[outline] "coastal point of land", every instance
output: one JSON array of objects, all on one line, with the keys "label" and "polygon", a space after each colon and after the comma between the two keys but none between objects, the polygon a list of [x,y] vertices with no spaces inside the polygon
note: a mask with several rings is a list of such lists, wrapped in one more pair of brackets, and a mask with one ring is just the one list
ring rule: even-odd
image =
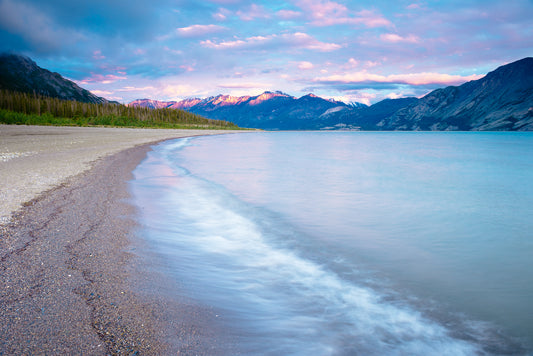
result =
[{"label": "coastal point of land", "polygon": [[0,189],[1,202],[0,247],[0,354],[88,354],[92,355],[127,354],[211,354],[219,333],[203,326],[212,324],[215,318],[209,311],[189,301],[178,303],[156,290],[165,283],[149,272],[150,266],[139,266],[150,261],[136,253],[142,246],[142,239],[135,238],[135,208],[128,203],[128,180],[132,179],[132,171],[146,155],[151,143],[170,138],[221,133],[221,131],[163,130],[15,126],[0,126],[0,178],[3,184]]}]

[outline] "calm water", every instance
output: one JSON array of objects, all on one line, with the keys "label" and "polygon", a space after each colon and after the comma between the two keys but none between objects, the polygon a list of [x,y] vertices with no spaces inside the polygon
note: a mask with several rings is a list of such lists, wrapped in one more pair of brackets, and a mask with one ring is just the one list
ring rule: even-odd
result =
[{"label": "calm water", "polygon": [[185,289],[180,292],[216,310],[222,324],[244,354],[273,355],[414,355],[531,354],[533,342],[533,133],[370,133],[348,132],[280,132],[236,134],[175,140],[158,145],[136,169],[131,187],[136,204],[141,208],[142,234],[168,267],[163,270]]}]

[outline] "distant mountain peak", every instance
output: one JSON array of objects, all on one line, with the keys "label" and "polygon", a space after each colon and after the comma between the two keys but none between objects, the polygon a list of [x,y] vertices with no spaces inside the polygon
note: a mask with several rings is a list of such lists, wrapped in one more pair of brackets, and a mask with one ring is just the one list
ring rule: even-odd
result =
[{"label": "distant mountain peak", "polygon": [[[533,130],[533,58],[528,57],[518,61],[501,66],[480,79],[468,82],[460,86],[452,86],[435,90],[420,99],[412,98],[386,99],[370,106],[359,103],[345,103],[331,99],[324,99],[312,93],[296,98],[280,91],[266,91],[256,96],[233,97],[228,95],[221,95],[205,99],[187,99],[165,107],[183,108],[197,114],[213,119],[219,119],[231,121],[242,127],[251,127],[275,130],[321,129],[370,130]],[[143,105],[151,105],[147,102]]]},{"label": "distant mountain peak", "polygon": [[270,100],[274,98],[291,98],[293,97],[280,91],[270,92],[272,91],[265,91],[265,92],[255,97],[252,97],[248,103],[250,105],[258,105],[262,103]]}]

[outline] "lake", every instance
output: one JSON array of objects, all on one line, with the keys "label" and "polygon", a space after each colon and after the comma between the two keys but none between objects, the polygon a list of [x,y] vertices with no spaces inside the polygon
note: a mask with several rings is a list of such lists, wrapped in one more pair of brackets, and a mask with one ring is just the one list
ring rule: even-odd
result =
[{"label": "lake", "polygon": [[371,132],[256,132],[173,140],[156,145],[135,171],[130,185],[134,202],[139,208],[140,234],[165,263],[164,273],[184,288],[179,292],[215,310],[226,330],[243,354],[272,355],[415,355],[530,354],[533,348],[533,142],[533,133]]}]

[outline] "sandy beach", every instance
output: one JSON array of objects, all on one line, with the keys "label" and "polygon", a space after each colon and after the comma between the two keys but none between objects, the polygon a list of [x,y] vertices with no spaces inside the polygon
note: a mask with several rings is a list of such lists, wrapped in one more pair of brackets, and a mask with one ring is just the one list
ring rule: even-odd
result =
[{"label": "sandy beach", "polygon": [[2,287],[0,291],[0,354],[88,354],[92,355],[123,354],[216,354],[224,342],[217,339],[215,315],[191,301],[177,301],[156,289],[165,285],[146,263],[135,251],[142,248],[142,239],[135,237],[135,207],[128,204],[127,181],[132,178],[131,172],[145,156],[152,142],[178,137],[221,133],[217,131],[157,130],[0,126],[0,157],[1,201],[0,278]]}]

